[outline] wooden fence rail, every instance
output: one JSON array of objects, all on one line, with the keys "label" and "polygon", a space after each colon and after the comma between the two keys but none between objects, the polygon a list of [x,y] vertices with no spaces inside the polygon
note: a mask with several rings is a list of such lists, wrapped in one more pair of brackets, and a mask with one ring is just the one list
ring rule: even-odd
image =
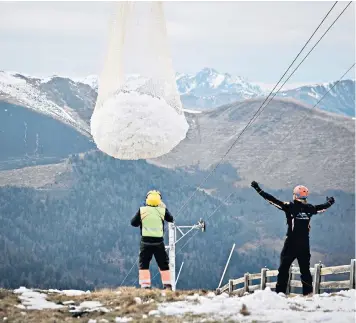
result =
[{"label": "wooden fence rail", "polygon": [[[314,268],[309,268],[313,277],[313,294],[319,294],[321,290],[330,289],[355,289],[356,275],[356,259],[351,259],[351,263],[348,265],[325,267],[321,264],[315,264]],[[278,270],[270,270],[266,268],[262,268],[260,273],[245,273],[244,277],[236,279],[230,279],[227,284],[216,290],[217,294],[225,292],[233,293],[241,296],[246,293],[254,292],[256,290],[263,290],[267,287],[271,288],[271,289],[276,287],[276,282],[270,282],[270,278],[278,276]],[[291,288],[301,288],[302,284],[300,280],[295,280],[295,275],[299,275],[300,271],[298,267],[292,265],[290,269],[290,273],[287,291],[287,294],[291,294]],[[326,276],[331,275],[346,274],[349,273],[349,280],[335,281],[322,281]],[[258,279],[258,283],[254,282]],[[237,288],[238,285],[243,285]]]}]

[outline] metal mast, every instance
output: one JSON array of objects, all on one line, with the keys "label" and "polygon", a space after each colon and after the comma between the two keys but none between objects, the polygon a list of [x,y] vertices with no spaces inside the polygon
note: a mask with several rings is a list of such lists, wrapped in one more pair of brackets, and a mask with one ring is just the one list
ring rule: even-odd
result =
[{"label": "metal mast", "polygon": [[[177,282],[176,279],[176,244],[192,231],[195,230],[202,230],[202,232],[205,232],[206,226],[205,222],[201,218],[197,224],[189,226],[178,226],[174,223],[169,223],[168,229],[169,231],[169,245],[165,247],[169,252],[169,260],[170,272],[171,276],[172,290],[175,291]],[[177,240],[177,235],[178,231],[181,236]],[[182,230],[188,230],[185,232]]]}]

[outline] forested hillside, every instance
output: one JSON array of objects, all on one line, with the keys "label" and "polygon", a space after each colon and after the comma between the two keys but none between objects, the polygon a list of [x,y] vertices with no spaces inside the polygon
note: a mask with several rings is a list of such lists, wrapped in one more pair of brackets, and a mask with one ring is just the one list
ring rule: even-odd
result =
[{"label": "forested hillside", "polygon": [[[84,156],[73,155],[69,160],[71,170],[71,187],[60,194],[53,188],[49,190],[35,190],[30,188],[0,187],[0,286],[9,287],[27,286],[49,288],[77,288],[84,289],[105,286],[119,286],[138,256],[139,230],[130,226],[131,218],[143,202],[147,190],[154,188],[161,190],[166,204],[175,216],[182,205],[193,192],[197,184],[206,173],[197,171],[191,172],[181,169],[175,170],[160,168],[143,161],[119,161],[95,151]],[[218,189],[212,197],[200,190],[175,221],[180,224],[194,224],[201,218],[207,220],[207,232],[196,234],[177,257],[177,266],[183,259],[185,263],[179,283],[179,288],[216,288],[232,244],[236,242],[236,249],[225,277],[240,276],[246,271],[255,272],[264,266],[274,268],[278,265],[279,254],[286,230],[284,214],[268,204],[250,188],[235,189],[228,204],[221,207],[216,214],[208,218],[228,192],[221,188],[230,181],[229,189],[233,189],[232,182],[239,180],[229,165],[220,168],[209,183]],[[354,238],[355,232],[354,203],[355,195],[335,190],[311,197],[311,202],[323,203],[326,195],[334,195],[336,203],[326,214],[314,216],[311,233],[313,261],[322,260],[326,265],[347,264],[355,252]],[[265,186],[264,188],[282,199],[290,199],[290,191],[271,191]],[[135,267],[124,284],[133,284],[139,272]],[[158,275],[154,281],[159,282]]]}]

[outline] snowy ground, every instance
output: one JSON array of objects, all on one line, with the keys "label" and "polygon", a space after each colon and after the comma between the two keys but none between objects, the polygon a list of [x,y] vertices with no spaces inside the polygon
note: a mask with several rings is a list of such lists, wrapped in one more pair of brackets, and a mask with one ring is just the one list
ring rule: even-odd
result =
[{"label": "snowy ground", "polygon": [[[74,317],[79,317],[81,322],[95,323],[102,322],[211,322],[242,322],[246,323],[259,322],[269,323],[280,322],[292,323],[301,322],[315,323],[320,322],[354,323],[356,316],[356,308],[355,290],[343,291],[337,293],[316,295],[312,297],[297,296],[293,297],[286,297],[282,294],[278,295],[269,289],[241,297],[224,294],[217,296],[212,292],[206,294],[180,293],[163,292],[158,290],[146,291],[135,289],[104,292],[88,292],[73,290],[58,291],[60,290],[35,291],[22,287],[14,291],[21,303],[13,306],[29,313],[40,312],[44,310],[60,311]],[[60,295],[61,302],[49,301],[53,295]]]},{"label": "snowy ground", "polygon": [[[242,322],[310,322],[339,322],[337,323],[355,322],[355,290],[339,292],[333,295],[327,294],[316,295],[312,297],[305,297],[301,296],[291,297],[286,297],[282,294],[278,295],[269,289],[263,291],[257,291],[253,294],[242,297],[230,297],[226,294],[215,296],[214,292],[204,296],[188,296],[186,301],[167,303],[163,303],[158,307],[158,311],[166,315],[181,315],[185,313],[204,314],[211,318],[223,320],[230,320]],[[247,311],[241,311],[243,304],[247,307]]]}]

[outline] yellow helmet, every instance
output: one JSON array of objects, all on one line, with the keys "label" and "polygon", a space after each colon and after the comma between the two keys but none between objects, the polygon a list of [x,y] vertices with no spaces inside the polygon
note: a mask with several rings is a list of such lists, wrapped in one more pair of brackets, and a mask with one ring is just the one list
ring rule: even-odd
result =
[{"label": "yellow helmet", "polygon": [[151,206],[159,206],[161,203],[161,194],[160,192],[155,190],[152,190],[148,192],[146,196],[146,205]]}]

